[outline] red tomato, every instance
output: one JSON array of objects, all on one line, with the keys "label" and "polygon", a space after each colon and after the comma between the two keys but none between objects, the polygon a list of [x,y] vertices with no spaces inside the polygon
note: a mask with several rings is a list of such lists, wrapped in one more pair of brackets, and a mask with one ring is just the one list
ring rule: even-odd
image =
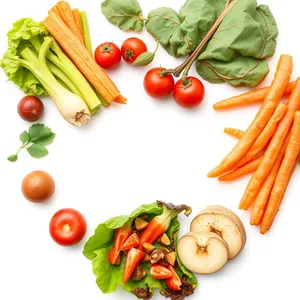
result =
[{"label": "red tomato", "polygon": [[148,51],[146,44],[144,42],[137,38],[129,38],[123,42],[121,49],[121,53],[123,58],[127,63],[132,64],[140,54],[141,54]]},{"label": "red tomato", "polygon": [[182,283],[181,280],[178,275],[174,267],[170,265],[169,264],[168,269],[175,275],[171,278],[167,278],[166,281],[167,284],[169,288],[175,291],[177,291],[181,290]]},{"label": "red tomato", "polygon": [[27,96],[23,98],[19,101],[18,108],[17,108],[19,116],[26,121],[33,122],[38,120],[42,117],[44,110],[44,106],[42,102],[38,97],[32,96]]},{"label": "red tomato", "polygon": [[185,108],[193,108],[199,105],[203,100],[205,94],[205,90],[203,85],[201,81],[198,79],[194,77],[187,77],[187,79],[192,83],[188,86],[184,87],[183,84],[182,80],[179,80],[175,85],[173,92],[173,96],[176,102],[181,106]]},{"label": "red tomato", "polygon": [[163,279],[171,278],[175,275],[172,272],[165,267],[162,266],[158,264],[153,264],[150,269],[150,273],[153,278],[156,279],[160,280]]},{"label": "red tomato", "polygon": [[62,209],[55,213],[50,222],[49,230],[51,236],[55,242],[63,246],[71,246],[76,244],[80,242],[84,236],[86,232],[87,226],[86,221],[84,217],[81,213],[74,209],[66,208],[68,209]]},{"label": "red tomato", "polygon": [[103,43],[97,47],[94,54],[97,64],[106,69],[113,68],[118,66],[121,60],[121,52],[118,46],[115,44],[111,42],[105,42],[107,43]]},{"label": "red tomato", "polygon": [[154,98],[160,99],[165,98],[169,95],[170,95],[174,87],[174,79],[172,75],[168,74],[164,76],[161,75],[161,71],[166,70],[163,68],[154,68],[150,70],[149,70],[145,76],[144,81],[144,88],[148,95]]}]

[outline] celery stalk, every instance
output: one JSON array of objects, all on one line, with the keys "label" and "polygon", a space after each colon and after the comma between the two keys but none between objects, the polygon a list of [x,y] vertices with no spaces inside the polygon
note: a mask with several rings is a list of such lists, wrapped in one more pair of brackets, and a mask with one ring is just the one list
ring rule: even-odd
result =
[{"label": "celery stalk", "polygon": [[83,29],[84,34],[85,46],[92,56],[93,56],[93,53],[91,41],[89,28],[87,16],[86,12],[80,12],[81,21]]},{"label": "celery stalk", "polygon": [[[53,39],[53,43],[51,47],[52,52],[50,51],[47,56],[47,59],[64,72],[75,85],[80,92],[82,96],[81,96],[86,102],[91,110],[92,110],[99,106],[101,103],[97,95],[86,79],[73,63],[63,52],[57,43]],[[30,38],[30,41],[37,52],[39,52],[42,44],[37,36],[33,36],[35,37]],[[68,83],[65,82],[66,85],[69,86]]]},{"label": "celery stalk", "polygon": [[55,41],[52,38],[46,37],[37,54],[29,48],[25,48],[20,54],[22,58],[18,60],[21,66],[30,70],[37,78],[41,83],[55,103],[63,117],[70,123],[74,125],[80,126],[87,123],[90,117],[90,111],[84,100],[61,85],[57,80],[49,68],[47,59],[50,49]]}]

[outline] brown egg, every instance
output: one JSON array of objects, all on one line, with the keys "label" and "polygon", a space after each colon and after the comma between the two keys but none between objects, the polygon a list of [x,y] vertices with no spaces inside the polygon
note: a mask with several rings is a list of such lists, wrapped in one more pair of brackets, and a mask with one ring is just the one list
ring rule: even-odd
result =
[{"label": "brown egg", "polygon": [[47,173],[43,171],[34,171],[25,176],[25,177],[22,182],[22,192],[25,198],[30,201],[35,203],[39,203],[47,201],[53,194],[55,190],[55,183],[52,177]]}]

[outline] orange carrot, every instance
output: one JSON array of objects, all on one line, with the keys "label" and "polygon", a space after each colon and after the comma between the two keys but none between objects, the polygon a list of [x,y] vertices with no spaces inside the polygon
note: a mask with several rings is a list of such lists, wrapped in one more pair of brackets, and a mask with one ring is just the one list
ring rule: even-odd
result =
[{"label": "orange carrot", "polygon": [[[270,89],[270,86],[262,88],[261,88],[233,97],[224,100],[216,103],[213,105],[214,109],[219,110],[232,108],[246,105],[256,103],[263,102],[268,93]],[[290,82],[285,89],[283,93],[283,96],[289,96],[291,93],[295,85],[295,80],[294,82]]]},{"label": "orange carrot", "polygon": [[62,20],[62,17],[59,10],[58,10],[57,6],[52,7],[49,11],[49,13],[52,12],[56,13]]},{"label": "orange carrot", "polygon": [[247,210],[256,198],[257,194],[272,168],[275,162],[284,143],[285,138],[288,134],[294,119],[294,115],[297,110],[300,109],[300,77],[296,80],[296,84],[288,102],[288,111],[280,122],[272,139],[265,153],[262,161],[258,168],[252,177],[240,202],[239,208]]},{"label": "orange carrot", "polygon": [[241,166],[245,164],[255,158],[265,147],[274,134],[276,130],[277,126],[279,122],[283,117],[287,110],[287,105],[283,104],[284,103],[279,103],[274,113],[265,127],[259,136],[250,148],[243,158],[241,158],[241,159],[237,165],[237,167]]},{"label": "orange carrot", "polygon": [[69,56],[78,68],[107,102],[111,102],[120,96],[120,92],[112,81],[100,66],[96,63],[91,55],[86,48],[77,37],[66,25],[59,17],[55,12],[50,12],[48,17],[44,20],[43,24],[60,45]]},{"label": "orange carrot", "polygon": [[230,172],[225,174],[220,177],[219,178],[220,181],[229,181],[234,180],[243,176],[249,174],[257,169],[263,158],[262,156],[261,156],[252,161],[251,161],[244,165]]},{"label": "orange carrot", "polygon": [[71,8],[68,2],[64,1],[59,1],[56,5],[57,8],[60,13],[61,16],[63,21],[67,26],[77,37],[82,43],[83,44],[84,44],[84,40],[81,35],[80,30],[75,19]]},{"label": "orange carrot", "polygon": [[285,153],[284,157],[279,170],[268,202],[267,207],[262,220],[260,232],[263,234],[267,232],[270,228],[275,218],[280,206],[282,201],[289,182],[294,170],[300,150],[300,111],[295,113],[294,124],[291,133],[291,137],[288,143]]},{"label": "orange carrot", "polygon": [[276,160],[271,170],[263,184],[254,202],[251,214],[250,224],[258,226],[260,223],[262,218],[272,189],[282,161],[286,150],[286,148],[290,138],[290,133],[286,138],[284,143]]},{"label": "orange carrot", "polygon": [[242,158],[252,145],[260,134],[271,117],[276,107],[278,102],[282,96],[285,89],[289,82],[291,73],[293,68],[292,57],[287,55],[281,55],[277,68],[275,76],[270,89],[263,103],[263,104],[255,118],[241,139],[234,148],[222,161],[219,166],[218,166],[210,172],[209,171],[208,177],[218,177],[226,172],[238,162]]},{"label": "orange carrot", "polygon": [[115,99],[114,98],[114,102],[118,103],[119,104],[126,104],[127,99],[125,98],[121,95]]},{"label": "orange carrot", "polygon": [[78,9],[76,8],[77,9],[73,9],[72,13],[73,13],[74,18],[80,33],[81,38],[84,42],[84,35],[81,19],[80,13]]},{"label": "orange carrot", "polygon": [[240,139],[241,139],[244,133],[244,131],[238,129],[232,128],[224,128],[224,133],[228,133],[227,134],[237,138]]}]

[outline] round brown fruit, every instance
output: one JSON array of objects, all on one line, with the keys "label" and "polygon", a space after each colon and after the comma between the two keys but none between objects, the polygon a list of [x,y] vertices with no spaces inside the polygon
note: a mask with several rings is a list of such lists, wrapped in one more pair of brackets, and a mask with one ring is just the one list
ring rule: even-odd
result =
[{"label": "round brown fruit", "polygon": [[27,96],[23,98],[19,101],[18,108],[18,113],[20,117],[24,120],[29,122],[33,122],[39,120],[42,116],[44,112],[44,107],[43,103],[38,97],[32,96]]},{"label": "round brown fruit", "polygon": [[55,183],[52,177],[47,173],[43,171],[34,171],[25,176],[25,177],[22,182],[22,192],[25,198],[29,201],[35,203],[39,203],[47,201],[53,194],[55,190]]}]

